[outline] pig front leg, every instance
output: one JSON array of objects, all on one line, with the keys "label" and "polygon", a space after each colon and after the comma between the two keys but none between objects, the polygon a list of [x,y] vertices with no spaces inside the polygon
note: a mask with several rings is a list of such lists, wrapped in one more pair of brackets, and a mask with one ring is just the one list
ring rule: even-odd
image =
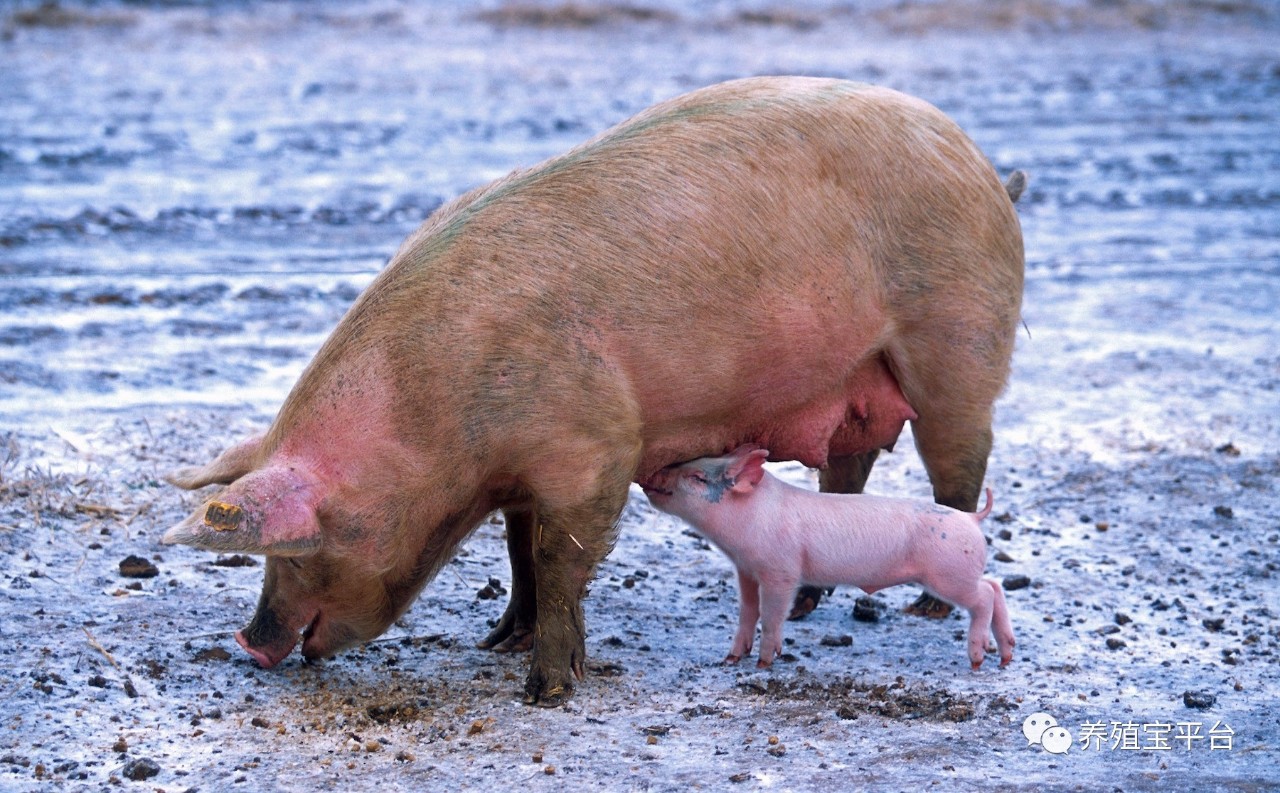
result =
[{"label": "pig front leg", "polygon": [[[567,506],[557,506],[544,496],[537,509],[539,521],[534,530],[533,556],[536,585],[536,619],[530,669],[525,688],[525,703],[554,708],[566,702],[574,689],[574,679],[583,679],[585,662],[585,631],[582,604],[587,585],[599,564],[611,549],[616,536],[616,525],[628,497],[630,481],[634,478],[640,445],[636,442],[633,457],[622,454],[601,456],[597,475],[586,474],[594,487],[590,495]],[[550,494],[563,498],[566,482],[555,480],[548,483],[560,491]],[[564,459],[591,460],[590,455],[565,453]],[[610,462],[619,458],[627,462],[620,464]]]},{"label": "pig front leg", "polygon": [[490,649],[502,653],[527,651],[533,646],[536,615],[536,580],[533,543],[537,517],[532,509],[508,509],[504,511],[509,556],[512,572],[512,594],[506,610],[496,626],[477,646],[481,649]]},{"label": "pig front leg", "polygon": [[760,617],[759,587],[754,577],[739,570],[737,572],[740,596],[738,628],[734,638],[730,653],[724,658],[724,663],[736,663],[750,653],[753,644],[756,627]]}]

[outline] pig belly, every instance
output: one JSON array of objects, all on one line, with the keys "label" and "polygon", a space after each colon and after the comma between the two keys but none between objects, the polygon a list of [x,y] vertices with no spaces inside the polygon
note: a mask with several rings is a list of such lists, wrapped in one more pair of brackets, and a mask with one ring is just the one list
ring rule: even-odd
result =
[{"label": "pig belly", "polygon": [[774,461],[797,460],[810,467],[824,467],[831,456],[847,456],[890,446],[897,440],[905,421],[916,418],[882,356],[876,355],[858,367],[846,381],[843,391],[831,397],[817,400],[794,413],[757,426],[730,445],[734,448],[742,443],[754,443],[770,450],[770,459]]},{"label": "pig belly", "polygon": [[876,354],[854,370],[840,390],[795,406],[777,407],[778,394],[804,390],[803,376],[788,381],[772,371],[769,382],[755,391],[766,396],[738,404],[718,426],[713,419],[648,437],[636,480],[642,482],[665,466],[707,456],[718,456],[747,443],[770,450],[769,460],[777,462],[795,460],[815,469],[826,465],[830,457],[842,457],[893,446],[905,422],[917,418],[882,356]]}]

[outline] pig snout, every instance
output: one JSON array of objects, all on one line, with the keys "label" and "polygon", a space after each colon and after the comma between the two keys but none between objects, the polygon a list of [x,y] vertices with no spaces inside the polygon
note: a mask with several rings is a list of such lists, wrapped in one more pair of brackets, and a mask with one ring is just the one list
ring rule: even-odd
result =
[{"label": "pig snout", "polygon": [[243,629],[235,633],[236,642],[263,668],[271,669],[290,654],[300,638],[304,638],[304,654],[307,654],[311,637],[322,620],[321,603],[311,596],[307,595],[298,578],[298,566],[290,560],[272,557],[267,559],[263,590],[253,617]]},{"label": "pig snout", "polygon": [[[243,630],[235,632],[235,641],[263,668],[268,669],[272,668],[289,655],[298,642],[300,635],[298,629],[281,620],[273,608],[267,606],[259,608],[251,622]],[[309,634],[319,617],[318,613],[305,622]]]}]

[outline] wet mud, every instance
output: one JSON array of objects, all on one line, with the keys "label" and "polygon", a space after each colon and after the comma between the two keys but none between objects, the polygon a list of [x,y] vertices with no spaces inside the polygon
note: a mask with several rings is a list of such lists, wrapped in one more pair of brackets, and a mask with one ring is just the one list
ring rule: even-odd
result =
[{"label": "wet mud", "polygon": [[[1256,1],[732,3],[668,0],[649,3],[14,2],[0,12],[0,789],[361,790],[387,787],[713,789],[1268,790],[1280,784],[1280,588],[1280,68],[1276,6]],[[788,624],[785,655],[769,672],[720,664],[736,624],[736,584],[727,560],[635,491],[586,606],[588,673],[568,707],[548,712],[520,704],[528,657],[474,649],[500,615],[511,583],[500,521],[487,521],[385,637],[326,662],[258,670],[231,637],[251,616],[263,573],[258,560],[159,546],[159,535],[213,491],[187,495],[161,483],[164,471],[202,461],[266,424],[318,345],[407,234],[438,205],[471,187],[559,152],[660,99],[723,79],[766,73],[833,75],[883,84],[924,97],[955,117],[1003,172],[1026,169],[1031,182],[1019,205],[1029,260],[1024,318],[1009,389],[1000,402],[988,483],[995,492],[989,572],[1005,582],[1018,645],[1009,668],[968,671],[962,614],[936,622],[903,615],[915,591],[837,591],[804,620]],[[872,472],[869,491],[927,497],[928,484],[907,434]],[[1027,740],[1024,721],[1048,712],[1074,739],[1063,755]],[[793,464],[775,467],[790,482],[816,484],[815,474]]]}]

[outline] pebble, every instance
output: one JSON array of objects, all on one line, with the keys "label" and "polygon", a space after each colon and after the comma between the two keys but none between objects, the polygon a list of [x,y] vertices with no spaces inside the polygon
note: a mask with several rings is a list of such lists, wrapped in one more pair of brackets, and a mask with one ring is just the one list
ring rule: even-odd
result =
[{"label": "pebble", "polygon": [[1203,710],[1210,708],[1216,703],[1216,696],[1206,691],[1187,691],[1183,693],[1183,703],[1188,708]]},{"label": "pebble", "polygon": [[122,770],[123,775],[130,780],[140,781],[152,778],[159,774],[160,768],[155,762],[147,758],[137,758],[126,763]]},{"label": "pebble", "polygon": [[861,596],[856,599],[852,612],[852,616],[854,620],[862,622],[874,623],[879,621],[881,612],[883,611],[883,604],[868,596]]},{"label": "pebble", "polygon": [[157,576],[159,572],[157,567],[149,561],[135,555],[130,555],[119,563],[119,570],[121,575],[125,577],[136,578],[149,578]]},{"label": "pebble", "polygon": [[1005,577],[1002,582],[1003,588],[1007,591],[1014,591],[1026,588],[1030,585],[1031,581],[1029,577],[1025,575],[1015,575]]}]

